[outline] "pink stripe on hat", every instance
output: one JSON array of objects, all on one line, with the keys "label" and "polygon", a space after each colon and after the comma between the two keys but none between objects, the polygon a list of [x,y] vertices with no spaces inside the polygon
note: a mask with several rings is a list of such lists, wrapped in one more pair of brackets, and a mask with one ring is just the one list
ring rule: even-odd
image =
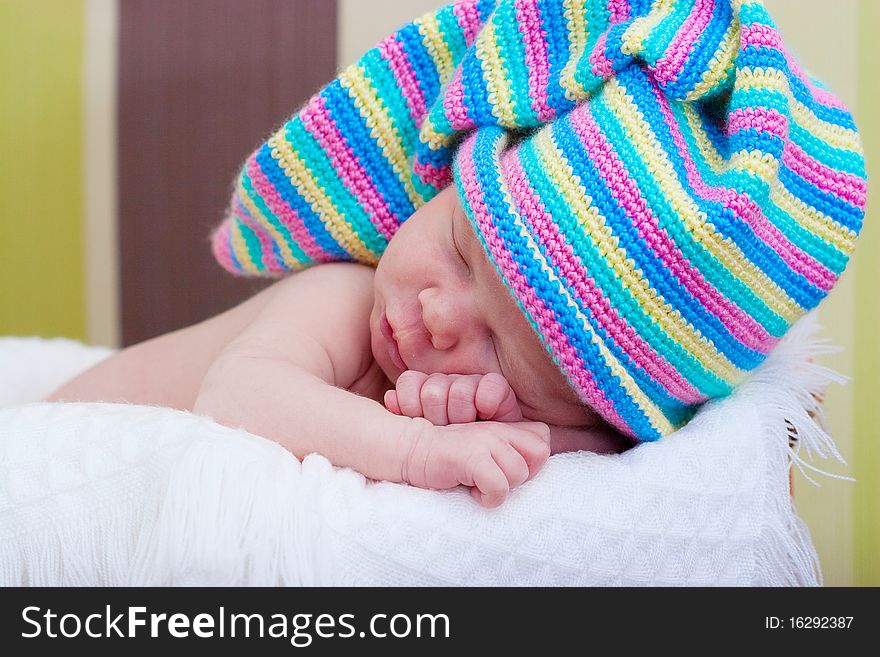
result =
[{"label": "pink stripe on hat", "polygon": [[655,88],[654,92],[658,99],[658,105],[672,134],[678,153],[684,164],[689,183],[700,198],[722,203],[727,208],[731,210],[737,218],[747,224],[754,234],[777,253],[792,270],[801,274],[809,281],[821,289],[829,289],[828,282],[836,280],[836,276],[814,258],[797,247],[771,222],[767,218],[758,205],[746,194],[739,193],[731,189],[710,186],[700,174],[687,146],[669,105],[659,88]]},{"label": "pink stripe on hat", "polygon": [[725,297],[705,279],[702,273],[688,261],[683,252],[659,223],[659,219],[652,211],[619,155],[595,121],[588,108],[572,114],[572,124],[596,166],[609,183],[609,189],[630,217],[653,252],[660,256],[665,266],[685,287],[689,293],[699,300],[722,322],[731,335],[749,348],[766,354],[777,342],[765,329],[731,300]]},{"label": "pink stripe on hat", "polygon": [[327,256],[306,227],[304,222],[297,212],[283,200],[275,187],[268,179],[260,167],[254,154],[248,160],[246,166],[246,173],[255,189],[266,204],[279,220],[289,231],[292,238],[307,256],[319,261],[324,260]]},{"label": "pink stripe on hat", "polygon": [[540,236],[552,263],[557,266],[569,288],[575,289],[583,307],[588,308],[599,327],[606,331],[625,353],[652,378],[669,391],[672,396],[686,403],[699,403],[707,399],[644,340],[611,305],[609,300],[593,279],[587,275],[586,268],[567,243],[556,222],[546,209],[541,198],[528,183],[527,176],[515,151],[511,149],[503,158],[502,165],[512,198],[519,208],[528,208],[527,212],[520,213],[534,235]]},{"label": "pink stripe on hat", "polygon": [[663,55],[656,63],[653,68],[656,80],[662,85],[676,81],[686,61],[699,41],[698,36],[705,30],[711,19],[714,2],[710,0],[696,0],[695,4],[697,8],[692,10]]},{"label": "pink stripe on hat", "polygon": [[614,406],[598,386],[583,362],[569,343],[567,336],[528,281],[517,268],[498,233],[485,202],[474,168],[472,155],[474,140],[473,136],[466,140],[462,146],[457,160],[459,183],[466,191],[470,211],[494,261],[511,290],[532,318],[540,327],[542,338],[570,380],[576,383],[578,392],[582,399],[614,426],[627,435],[632,435],[632,431],[618,413]]},{"label": "pink stripe on hat", "polygon": [[418,79],[405,52],[393,34],[378,44],[380,53],[388,64],[404,96],[412,118],[417,126],[420,125],[427,111],[423,92],[419,84]]},{"label": "pink stripe on hat", "polygon": [[303,124],[315,138],[322,147],[345,186],[356,198],[378,230],[389,241],[400,226],[400,218],[393,216],[390,209],[377,189],[373,177],[367,174],[351,148],[346,142],[337,125],[330,116],[326,106],[326,99],[319,98],[320,102],[310,103],[302,112]]},{"label": "pink stripe on hat", "polygon": [[253,217],[249,211],[241,202],[238,196],[233,201],[233,211],[243,224],[249,228],[255,235],[260,245],[261,253],[261,259],[263,266],[271,270],[283,270],[288,268],[276,257],[273,246],[273,238],[267,227]]},{"label": "pink stripe on hat", "polygon": [[788,142],[783,154],[783,162],[804,179],[815,185],[820,189],[856,206],[865,206],[867,199],[867,181],[848,172],[835,170],[825,165],[809,155],[800,147],[796,144]]},{"label": "pink stripe on hat", "polygon": [[536,113],[538,120],[542,122],[548,121],[555,117],[555,110],[549,106],[548,99],[549,61],[547,55],[545,39],[540,38],[541,30],[539,10],[533,0],[516,0],[515,5],[519,22],[519,31],[523,39],[529,76],[528,81],[532,107]]}]

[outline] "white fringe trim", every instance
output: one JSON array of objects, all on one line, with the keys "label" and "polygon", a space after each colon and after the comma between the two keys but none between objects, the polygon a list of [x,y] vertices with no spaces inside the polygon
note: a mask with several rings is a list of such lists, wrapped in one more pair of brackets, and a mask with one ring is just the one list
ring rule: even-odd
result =
[{"label": "white fringe trim", "polygon": [[[817,357],[841,351],[827,339],[816,337],[821,329],[815,312],[811,312],[793,327],[776,348],[770,358],[755,371],[749,382],[734,394],[753,401],[764,430],[767,467],[775,470],[781,459],[788,464],[788,473],[794,465],[808,481],[817,486],[822,486],[807,471],[836,479],[855,481],[852,477],[834,474],[821,469],[810,463],[818,456],[824,459],[832,458],[842,464],[846,463],[828,432],[822,406],[825,390],[831,383],[844,384],[849,379],[839,373],[814,361]],[[769,503],[780,505],[765,517],[782,518],[787,522],[782,526],[766,524],[762,530],[767,539],[759,542],[759,552],[756,556],[756,580],[766,586],[821,586],[823,582],[820,561],[806,524],[797,514],[787,477],[781,478],[771,471],[764,480],[780,487],[766,496]]]},{"label": "white fringe trim", "polygon": [[[232,585],[308,585],[340,582],[333,558],[333,521],[345,531],[348,515],[364,512],[363,478],[350,471],[336,471],[319,457],[300,464],[274,443],[206,423],[204,419],[180,412],[173,429],[145,442],[137,425],[140,416],[160,427],[151,409],[108,404],[97,414],[76,413],[76,405],[55,409],[56,422],[34,429],[30,418],[41,417],[39,404],[0,411],[11,434],[31,437],[27,442],[0,440],[0,470],[5,488],[0,491],[0,585],[156,585],[206,583]],[[760,479],[767,512],[751,522],[757,523],[755,543],[749,543],[751,570],[739,569],[737,581],[763,586],[820,586],[823,581],[819,559],[805,523],[799,518],[789,491],[788,476],[793,465],[815,484],[807,472],[853,481],[848,477],[827,473],[808,462],[819,456],[846,464],[822,423],[820,399],[827,386],[847,379],[812,360],[835,349],[816,335],[820,328],[813,312],[794,326],[768,359],[732,396],[755,412],[762,430],[748,443],[763,449],[764,474]],[[412,491],[410,496],[396,500],[395,513],[401,513],[403,503],[417,506],[420,514],[434,516],[462,511],[446,503],[453,497]],[[323,486],[334,477],[335,494],[351,502],[352,507],[333,507]],[[43,481],[64,492],[47,499]],[[197,438],[207,427],[212,438]],[[64,463],[77,465],[68,469],[54,468]],[[70,434],[81,436],[77,442],[68,441]]]}]

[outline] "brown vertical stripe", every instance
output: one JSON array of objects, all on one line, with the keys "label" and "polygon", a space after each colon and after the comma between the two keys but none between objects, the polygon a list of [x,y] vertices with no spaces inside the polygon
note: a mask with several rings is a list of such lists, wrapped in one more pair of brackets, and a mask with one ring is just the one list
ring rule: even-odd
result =
[{"label": "brown vertical stripe", "polygon": [[336,1],[317,0],[122,0],[120,12],[119,111],[119,211],[123,344],[127,345],[201,320],[219,312],[253,293],[266,283],[234,279],[213,263],[207,236],[222,217],[231,192],[231,184],[246,156],[312,94],[335,74]]}]

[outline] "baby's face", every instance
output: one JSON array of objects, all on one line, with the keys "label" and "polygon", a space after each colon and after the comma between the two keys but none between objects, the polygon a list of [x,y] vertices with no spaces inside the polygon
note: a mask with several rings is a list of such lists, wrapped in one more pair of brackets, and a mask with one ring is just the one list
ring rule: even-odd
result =
[{"label": "baby's face", "polygon": [[451,185],[405,221],[388,246],[379,263],[374,280],[375,297],[370,323],[373,356],[392,382],[406,369],[432,373],[484,374],[494,372],[504,375],[516,394],[526,418],[566,426],[596,425],[599,416],[582,406],[543,346],[491,263],[461,206],[456,189]]}]

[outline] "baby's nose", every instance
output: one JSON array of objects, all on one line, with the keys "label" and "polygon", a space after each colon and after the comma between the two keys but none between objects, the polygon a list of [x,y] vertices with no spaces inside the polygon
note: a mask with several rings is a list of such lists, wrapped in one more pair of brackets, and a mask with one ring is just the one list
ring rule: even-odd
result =
[{"label": "baby's nose", "polygon": [[422,316],[423,322],[431,337],[431,341],[434,348],[441,351],[450,350],[458,344],[463,330],[468,324],[468,314],[466,306],[461,297],[433,286],[421,291],[418,296],[422,309]]}]

